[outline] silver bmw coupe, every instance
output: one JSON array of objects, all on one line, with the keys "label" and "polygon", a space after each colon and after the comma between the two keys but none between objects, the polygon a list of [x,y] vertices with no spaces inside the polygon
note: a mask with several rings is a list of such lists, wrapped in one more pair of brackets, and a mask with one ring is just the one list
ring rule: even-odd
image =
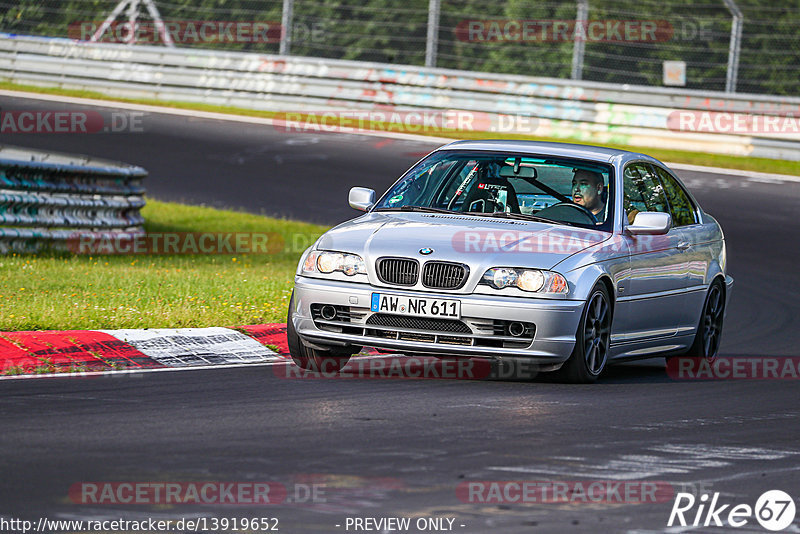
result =
[{"label": "silver bmw coupe", "polygon": [[367,213],[331,229],[303,254],[298,266],[287,322],[288,343],[294,363],[306,369],[337,371],[364,346],[411,355],[524,361],[541,372],[552,372],[569,382],[594,382],[610,363],[642,358],[686,355],[714,359],[719,349],[724,316],[733,281],[726,273],[726,247],[722,230],[666,165],[649,156],[615,149],[569,144],[519,141],[457,141],[437,149],[408,170],[378,201],[372,189],[354,187],[349,194],[349,206]]}]

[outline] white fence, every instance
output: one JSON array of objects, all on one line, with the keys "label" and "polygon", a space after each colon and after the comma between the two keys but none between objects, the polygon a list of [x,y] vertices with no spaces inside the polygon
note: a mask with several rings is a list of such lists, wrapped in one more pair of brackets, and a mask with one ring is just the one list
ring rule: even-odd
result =
[{"label": "white fence", "polygon": [[22,84],[90,90],[116,96],[214,104],[273,111],[325,111],[333,109],[458,110],[481,113],[491,117],[530,117],[523,132],[529,135],[612,144],[678,149],[758,157],[800,160],[800,99],[608,84],[324,59],[147,46],[129,46],[0,34],[0,78]]}]

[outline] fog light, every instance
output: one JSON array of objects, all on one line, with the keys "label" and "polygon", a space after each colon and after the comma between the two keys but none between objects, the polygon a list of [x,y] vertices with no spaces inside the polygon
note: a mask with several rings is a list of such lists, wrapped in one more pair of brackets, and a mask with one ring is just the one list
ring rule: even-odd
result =
[{"label": "fog light", "polygon": [[508,326],[508,330],[510,335],[515,337],[519,337],[525,334],[525,327],[523,323],[519,322],[511,322]]},{"label": "fog light", "polygon": [[336,315],[336,309],[331,305],[326,305],[321,308],[320,313],[322,318],[326,320],[331,320],[335,319]]}]

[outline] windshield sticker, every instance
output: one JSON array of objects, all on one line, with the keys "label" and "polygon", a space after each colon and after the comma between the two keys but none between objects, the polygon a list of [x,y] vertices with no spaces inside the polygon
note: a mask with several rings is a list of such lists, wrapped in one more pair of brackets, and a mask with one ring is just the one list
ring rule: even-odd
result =
[{"label": "windshield sticker", "polygon": [[465,179],[460,185],[456,191],[454,196],[458,196],[464,192],[469,184],[470,184],[476,175],[478,170],[478,165],[476,164]]}]

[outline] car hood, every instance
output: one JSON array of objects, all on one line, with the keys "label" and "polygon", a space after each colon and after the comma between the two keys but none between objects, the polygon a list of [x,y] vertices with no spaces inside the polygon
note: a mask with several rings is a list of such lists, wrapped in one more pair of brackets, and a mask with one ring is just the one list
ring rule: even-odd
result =
[{"label": "car hood", "polygon": [[[324,234],[316,244],[316,249],[348,252],[361,255],[369,265],[382,256],[407,257],[422,260],[443,260],[467,264],[473,269],[501,266],[549,269],[570,256],[612,237],[609,233],[550,223],[481,217],[453,214],[379,212],[368,214],[340,225]],[[422,249],[433,249],[429,254],[422,254]]]}]

